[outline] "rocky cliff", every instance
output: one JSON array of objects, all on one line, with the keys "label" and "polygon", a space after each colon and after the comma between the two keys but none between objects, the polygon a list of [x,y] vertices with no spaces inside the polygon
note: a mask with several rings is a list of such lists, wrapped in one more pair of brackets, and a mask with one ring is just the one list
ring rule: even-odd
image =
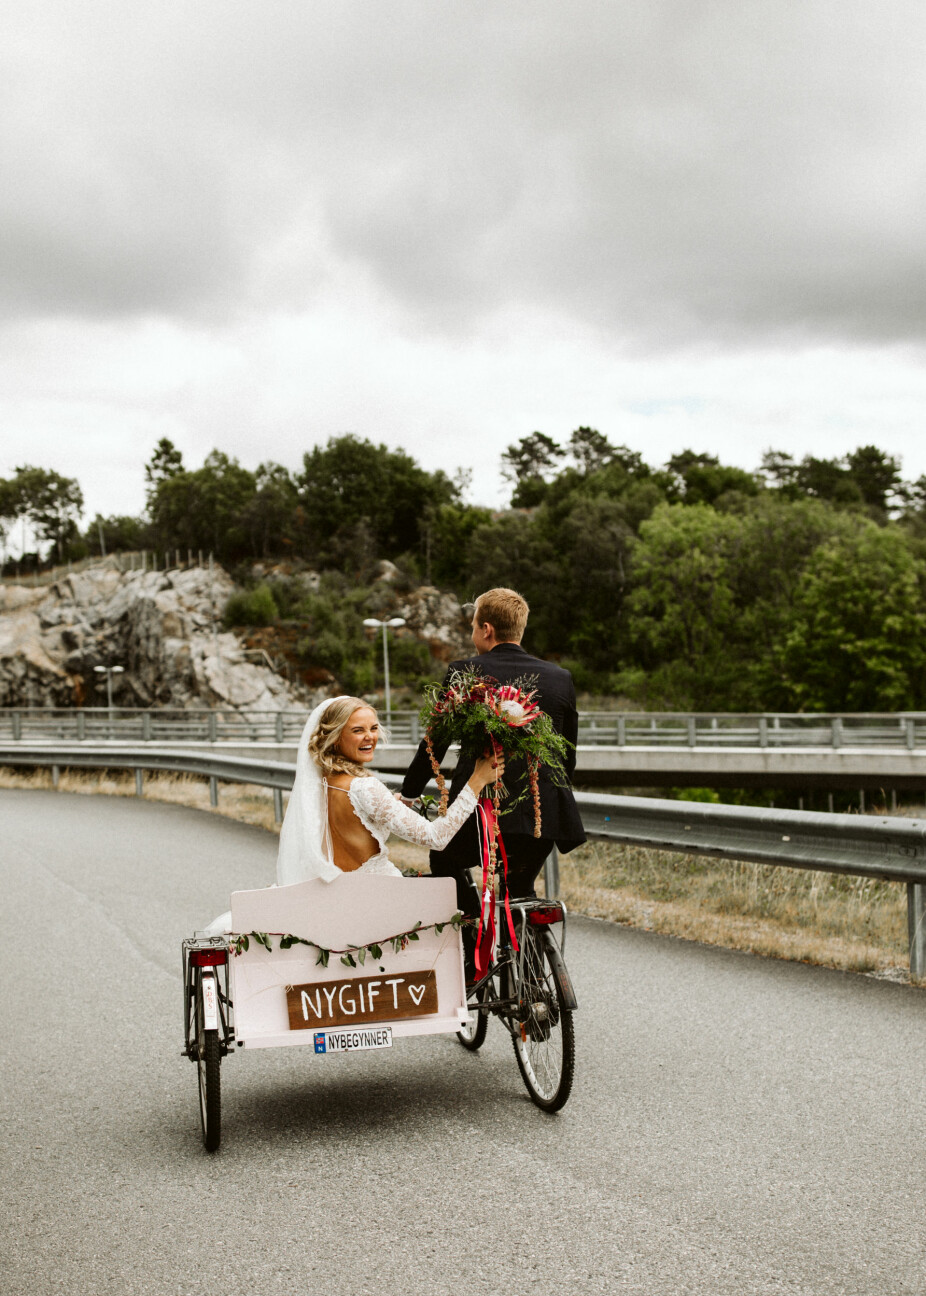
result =
[{"label": "rocky cliff", "polygon": [[[121,571],[113,561],[97,564],[39,588],[0,583],[0,706],[97,706],[106,704],[106,677],[95,672],[97,666],[123,666],[123,673],[113,676],[113,702],[117,706],[230,707],[239,710],[278,710],[310,706],[337,690],[337,681],[326,670],[300,671],[296,655],[299,627],[273,626],[264,631],[241,631],[242,637],[219,631],[223,607],[236,587],[221,567],[166,571]],[[466,620],[455,597],[427,585],[403,594],[390,591],[380,615],[405,617],[406,625],[398,633],[425,642],[436,661],[447,661],[471,651]],[[383,562],[379,578],[387,588],[394,583],[396,568]]]},{"label": "rocky cliff", "polygon": [[0,706],[90,706],[106,704],[106,679],[94,667],[122,665],[124,673],[113,676],[113,703],[127,707],[168,706],[185,707],[229,706],[239,710],[276,710],[313,704],[330,690],[309,691],[290,682],[261,661],[248,660],[248,653],[233,634],[218,632],[222,609],[234,586],[224,570],[197,568],[164,572],[119,571],[114,564],[104,563],[38,588],[0,583]]}]

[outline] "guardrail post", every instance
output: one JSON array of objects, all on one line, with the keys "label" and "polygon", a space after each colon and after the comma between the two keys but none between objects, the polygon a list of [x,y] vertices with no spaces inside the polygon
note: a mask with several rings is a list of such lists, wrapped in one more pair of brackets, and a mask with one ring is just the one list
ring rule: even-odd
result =
[{"label": "guardrail post", "polygon": [[695,716],[689,716],[687,720],[687,741],[689,747],[695,747],[697,743],[697,722]]},{"label": "guardrail post", "polygon": [[906,721],[906,745],[909,750],[914,750],[916,745],[916,741],[915,720],[909,717]]},{"label": "guardrail post", "polygon": [[52,765],[52,779],[53,789],[58,790],[60,779],[60,767],[57,765]]},{"label": "guardrail post", "polygon": [[134,772],[135,776],[135,788],[136,796],[141,797],[143,796],[144,771],[140,768],[136,768]]},{"label": "guardrail post", "polygon": [[214,776],[210,776],[209,780],[210,804],[213,808],[218,806],[218,779]]},{"label": "guardrail post", "polygon": [[284,815],[283,808],[283,795],[282,790],[278,788],[273,788],[274,815],[276,824],[282,823]]},{"label": "guardrail post", "polygon": [[917,979],[922,978],[926,972],[926,928],[923,923],[926,919],[926,907],[923,902],[926,898],[926,884],[918,883],[907,883],[908,927],[911,977]]},{"label": "guardrail post", "polygon": [[758,725],[759,739],[759,744],[760,748],[766,748],[768,745],[768,722],[767,717],[759,717]]},{"label": "guardrail post", "polygon": [[420,719],[418,713],[414,713],[411,720],[411,743],[416,746],[420,741]]},{"label": "guardrail post", "polygon": [[544,882],[546,898],[551,899],[559,898],[559,853],[555,844],[544,862]]},{"label": "guardrail post", "polygon": [[22,722],[20,713],[14,710],[12,717],[12,733],[13,739],[17,741],[21,740],[22,734]]},{"label": "guardrail post", "polygon": [[841,717],[833,717],[831,721],[831,733],[832,737],[831,744],[834,749],[841,748],[843,737],[842,726],[842,721]]},{"label": "guardrail post", "polygon": [[617,745],[623,748],[626,744],[626,718],[623,716],[618,716],[617,721]]},{"label": "guardrail post", "polygon": [[82,709],[77,712],[77,737],[78,741],[83,741],[85,738],[86,726],[86,716]]},{"label": "guardrail post", "polygon": [[282,744],[284,740],[283,727],[283,717],[281,712],[277,712],[276,719],[276,740],[278,744]]},{"label": "guardrail post", "polygon": [[213,743],[217,742],[217,718],[215,712],[210,712],[208,719],[208,731],[209,741]]},{"label": "guardrail post", "polygon": [[146,743],[151,740],[151,719],[150,712],[145,711],[142,718],[143,739]]}]

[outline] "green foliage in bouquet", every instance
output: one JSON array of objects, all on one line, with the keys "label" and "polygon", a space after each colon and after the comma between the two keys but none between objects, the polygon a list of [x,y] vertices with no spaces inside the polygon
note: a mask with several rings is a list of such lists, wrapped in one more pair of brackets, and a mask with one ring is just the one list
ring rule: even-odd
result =
[{"label": "green foliage in bouquet", "polygon": [[[457,742],[465,749],[487,754],[501,749],[506,758],[519,758],[526,763],[529,787],[535,804],[535,833],[539,835],[540,814],[538,773],[541,763],[548,769],[554,782],[567,783],[564,761],[570,748],[568,740],[556,730],[550,717],[540,709],[535,699],[537,678],[526,676],[505,685],[475,669],[453,672],[446,685],[429,685],[426,690],[426,700],[420,716],[432,768],[441,793],[440,813],[445,814],[448,801],[446,786],[434,753],[434,744],[445,746]],[[510,798],[505,809],[509,810],[523,798]]]}]

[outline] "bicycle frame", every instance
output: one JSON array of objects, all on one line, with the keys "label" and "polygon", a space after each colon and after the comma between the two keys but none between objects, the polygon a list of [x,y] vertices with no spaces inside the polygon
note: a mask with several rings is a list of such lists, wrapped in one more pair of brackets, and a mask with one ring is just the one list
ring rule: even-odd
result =
[{"label": "bicycle frame", "polygon": [[[201,984],[208,976],[213,979],[215,986],[216,1025],[221,1053],[226,1056],[232,1049],[235,1041],[233,1018],[233,1008],[229,992],[229,949],[223,937],[195,937],[183,939],[182,952],[184,980],[184,1002],[185,1046],[181,1054],[196,1062],[199,1050],[193,1039],[197,994]],[[199,966],[194,960],[196,955],[204,956],[203,965]]]},{"label": "bicycle frame", "polygon": [[[505,918],[504,897],[495,900],[498,935],[494,960],[486,975],[468,989],[467,998],[478,1011],[489,1012],[501,1017],[517,1017],[520,1007],[520,988],[525,975],[526,940],[521,939],[517,952],[513,947]],[[537,898],[525,898],[509,902],[515,926],[523,933],[532,927],[547,928],[550,939],[549,948],[552,968],[563,995],[566,1006],[574,1010],[577,1006],[575,992],[563,958],[566,933],[567,908],[561,900],[553,902]],[[498,976],[500,991],[504,983],[503,971],[513,970],[510,995],[481,1000],[477,997],[485,987],[491,984],[493,977]],[[554,908],[560,910],[561,918],[532,923],[530,915],[551,912]],[[561,924],[560,938],[558,942],[549,928]]]}]

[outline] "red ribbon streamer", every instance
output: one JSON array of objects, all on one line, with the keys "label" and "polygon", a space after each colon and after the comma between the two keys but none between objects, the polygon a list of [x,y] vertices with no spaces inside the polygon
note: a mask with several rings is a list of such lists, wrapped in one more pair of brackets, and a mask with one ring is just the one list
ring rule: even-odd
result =
[{"label": "red ribbon streamer", "polygon": [[491,853],[492,839],[496,840],[501,851],[505,884],[505,909],[508,928],[513,949],[517,952],[518,946],[508,897],[507,882],[508,864],[507,855],[492,800],[483,797],[477,805],[482,861],[482,892],[480,917],[475,950],[475,971],[477,980],[481,980],[488,972],[493,960],[496,939],[495,898],[490,889]]}]

